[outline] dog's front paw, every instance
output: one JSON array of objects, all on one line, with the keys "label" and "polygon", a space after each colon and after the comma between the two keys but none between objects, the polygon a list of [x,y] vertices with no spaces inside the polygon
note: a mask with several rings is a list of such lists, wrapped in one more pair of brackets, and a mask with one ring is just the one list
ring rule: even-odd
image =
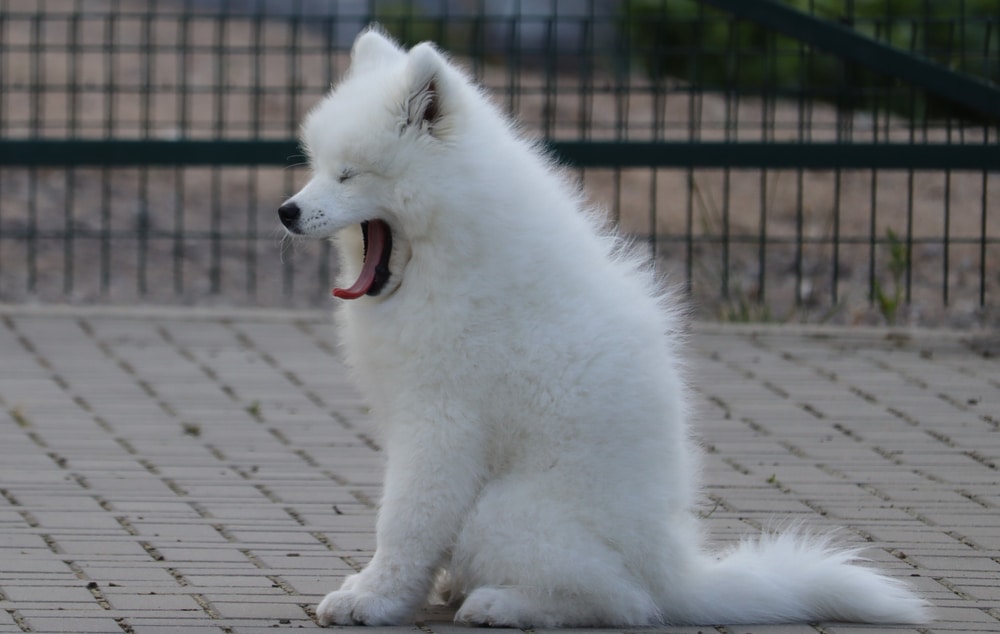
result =
[{"label": "dog's front paw", "polygon": [[406,601],[369,592],[352,589],[330,592],[320,603],[316,611],[317,619],[320,625],[397,625],[409,616],[412,608]]}]

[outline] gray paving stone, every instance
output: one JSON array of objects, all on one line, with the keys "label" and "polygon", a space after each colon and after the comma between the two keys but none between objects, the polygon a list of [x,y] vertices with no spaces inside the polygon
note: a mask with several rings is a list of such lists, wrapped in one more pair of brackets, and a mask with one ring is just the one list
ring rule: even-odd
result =
[{"label": "gray paving stone", "polygon": [[46,632],[62,632],[107,634],[120,632],[121,628],[112,616],[100,615],[92,617],[86,616],[59,615],[56,611],[50,615],[26,615],[25,620],[28,626],[33,629],[27,631]]},{"label": "gray paving stone", "polygon": [[159,592],[145,592],[138,594],[118,591],[113,592],[107,591],[105,595],[109,603],[115,608],[121,610],[166,611],[173,613],[180,612],[201,612],[202,608],[197,601],[190,596],[171,594],[166,594]]},{"label": "gray paving stone", "polygon": [[[257,632],[314,626],[305,610],[373,554],[375,507],[381,488],[382,456],[371,443],[378,435],[333,346],[330,316],[316,313],[0,307],[0,509],[0,632],[31,630],[42,632]],[[801,520],[821,528],[840,527],[847,542],[869,545],[871,559],[913,582],[938,608],[938,620],[922,632],[1000,632],[1000,471],[1000,361],[980,356],[962,341],[969,333],[933,332],[890,337],[887,330],[697,324],[687,348],[699,414],[696,430],[705,445],[705,499],[700,505],[711,540],[725,542],[780,520]],[[826,623],[821,626],[650,628],[648,632],[716,632],[768,634],[815,631],[860,634],[888,629]],[[430,609],[416,617],[421,626],[365,629],[365,633],[471,634],[472,630],[451,624],[449,610]]]},{"label": "gray paving stone", "polygon": [[269,601],[267,599],[255,598],[251,595],[243,597],[243,600],[228,600],[233,598],[228,596],[226,601],[216,600],[211,600],[211,605],[222,618],[262,619],[273,622],[282,619],[290,619],[303,620],[306,616],[302,608],[297,605],[285,602]]}]

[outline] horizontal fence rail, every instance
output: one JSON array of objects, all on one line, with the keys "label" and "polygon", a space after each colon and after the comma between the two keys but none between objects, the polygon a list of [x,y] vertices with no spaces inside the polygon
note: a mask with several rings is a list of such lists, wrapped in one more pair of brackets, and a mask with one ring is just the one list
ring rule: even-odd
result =
[{"label": "horizontal fence rail", "polygon": [[[547,144],[549,151],[566,165],[578,168],[664,167],[677,168],[787,168],[822,169],[851,168],[938,170],[1000,169],[1000,151],[994,143],[980,145],[839,143],[713,142],[648,141],[644,142],[604,141],[554,141]],[[238,140],[185,141],[125,140],[0,140],[0,165],[66,167],[125,166],[196,166],[297,165],[305,159],[296,141]]]},{"label": "horizontal fence rail", "polygon": [[1000,228],[997,217],[1000,164],[1000,1],[896,4],[865,0],[837,5],[795,0],[624,0],[606,3],[479,3],[339,3],[115,0],[28,5],[0,0],[0,301],[155,302],[315,305],[327,299],[337,265],[329,245],[288,240],[275,222],[274,208],[308,176],[295,138],[302,117],[346,68],[351,40],[362,26],[376,20],[407,45],[429,38],[451,52],[560,163],[574,171],[591,199],[649,248],[665,276],[684,287],[703,314],[717,318],[892,323],[1000,324]]}]

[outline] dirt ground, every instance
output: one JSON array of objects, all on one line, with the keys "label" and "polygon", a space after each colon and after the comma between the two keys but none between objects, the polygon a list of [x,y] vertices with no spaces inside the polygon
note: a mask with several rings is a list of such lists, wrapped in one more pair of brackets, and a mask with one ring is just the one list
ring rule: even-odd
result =
[{"label": "dirt ground", "polygon": [[[1000,224],[996,219],[1000,174],[953,172],[641,169],[591,169],[578,175],[589,197],[641,243],[650,243],[669,283],[689,287],[696,314],[717,319],[970,325],[1000,323]],[[335,259],[327,246],[283,240],[273,210],[307,177],[303,168],[0,169],[0,301],[38,301],[316,306],[327,304]],[[247,138],[289,138],[303,115],[345,67],[345,55],[334,53],[321,33],[275,21],[193,19],[130,13],[127,1],[114,19],[96,9],[77,22],[49,15],[42,28],[14,11],[0,26],[6,51],[0,60],[0,135],[6,138]],[[577,74],[516,73],[501,63],[474,68],[502,106],[516,114],[527,133],[562,139],[627,139],[780,140],[908,140],[905,121],[863,114],[845,115],[824,104],[738,99],[692,91],[680,84],[652,88],[639,72],[628,75],[628,94],[601,68],[583,82]],[[945,129],[921,129],[914,142],[941,142],[949,132]],[[982,130],[951,128],[952,138],[982,139]],[[73,3],[46,3],[52,14]]]}]

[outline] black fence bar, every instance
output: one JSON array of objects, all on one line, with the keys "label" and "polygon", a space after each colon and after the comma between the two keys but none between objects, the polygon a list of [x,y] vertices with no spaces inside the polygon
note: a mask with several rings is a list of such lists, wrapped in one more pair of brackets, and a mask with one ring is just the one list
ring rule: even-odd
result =
[{"label": "black fence bar", "polygon": [[[559,161],[572,167],[593,168],[662,167],[667,168],[752,168],[827,169],[1000,170],[1000,149],[994,144],[983,145],[866,143],[695,142],[675,141],[642,142],[594,141],[554,141],[547,144]],[[268,140],[198,140],[176,141],[146,140],[0,140],[0,165],[46,167],[129,167],[232,166],[265,165],[282,166],[302,164],[304,157],[296,141]]]}]

